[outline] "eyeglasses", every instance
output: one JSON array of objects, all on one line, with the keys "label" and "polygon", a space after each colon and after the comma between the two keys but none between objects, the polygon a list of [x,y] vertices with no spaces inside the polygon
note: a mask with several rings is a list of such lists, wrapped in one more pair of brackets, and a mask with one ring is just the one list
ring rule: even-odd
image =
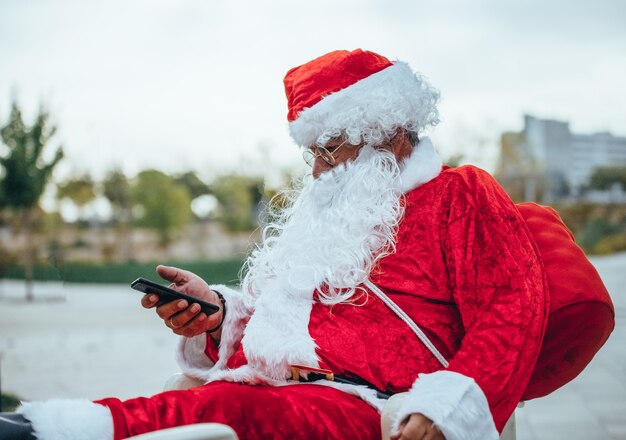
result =
[{"label": "eyeglasses", "polygon": [[313,166],[314,163],[317,157],[321,157],[327,164],[333,166],[336,162],[334,155],[348,142],[345,139],[341,144],[332,150],[332,152],[324,147],[317,146],[306,149],[303,153],[303,159],[309,166]]}]

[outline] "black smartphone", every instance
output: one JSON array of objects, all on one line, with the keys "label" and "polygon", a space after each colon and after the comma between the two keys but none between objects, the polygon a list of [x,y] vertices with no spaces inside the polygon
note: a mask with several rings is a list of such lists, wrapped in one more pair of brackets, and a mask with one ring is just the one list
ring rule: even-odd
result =
[{"label": "black smartphone", "polygon": [[156,283],[141,277],[131,283],[131,288],[147,294],[156,294],[162,302],[170,302],[179,299],[183,299],[187,300],[189,304],[195,303],[199,304],[201,308],[201,312],[203,312],[208,316],[218,312],[220,308],[215,305],[177,291],[163,285]]}]

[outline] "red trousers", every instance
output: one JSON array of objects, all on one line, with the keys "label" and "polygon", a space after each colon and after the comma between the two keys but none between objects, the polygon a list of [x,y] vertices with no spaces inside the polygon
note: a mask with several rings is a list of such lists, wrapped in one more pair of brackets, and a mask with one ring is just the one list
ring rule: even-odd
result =
[{"label": "red trousers", "polygon": [[379,439],[381,435],[380,428],[380,416],[375,409],[357,397],[326,386],[306,384],[276,387],[260,385],[256,386],[225,382],[214,382],[195,388],[164,392],[149,398],[135,398],[123,402],[113,397],[95,402],[109,407],[113,417],[115,440],[156,430],[189,424],[208,422],[222,423],[231,426],[241,440],[266,439]]}]

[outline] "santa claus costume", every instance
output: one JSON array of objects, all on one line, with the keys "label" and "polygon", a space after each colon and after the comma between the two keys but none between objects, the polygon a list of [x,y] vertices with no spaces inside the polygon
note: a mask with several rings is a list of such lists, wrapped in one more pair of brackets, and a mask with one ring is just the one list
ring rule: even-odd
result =
[{"label": "santa claus costume", "polygon": [[[376,149],[401,129],[417,133],[438,122],[437,92],[405,63],[391,61],[370,51],[335,51],[289,71],[285,79],[291,134],[300,146],[322,145],[342,135],[351,145],[364,145],[357,159],[313,179],[309,177],[285,216],[266,228],[262,245],[251,255],[241,290],[211,286],[225,297],[227,310],[219,345],[206,334],[181,340],[178,359],[183,372],[206,382],[203,386],[124,401],[112,398],[95,402],[57,401],[27,403],[21,409],[41,438],[121,438],[168,427],[201,422],[216,422],[230,425],[242,439],[293,438],[380,438],[380,411],[385,402],[376,391],[389,394],[410,390],[396,418],[396,426],[413,412],[431,418],[447,439],[496,439],[525,390],[538,355],[547,320],[548,300],[546,280],[534,241],[513,202],[487,173],[475,167],[444,168],[429,139],[422,136],[408,158],[398,165],[389,153]],[[445,360],[438,359],[402,320],[371,289],[380,289],[419,326]],[[357,385],[323,379],[304,384],[291,380],[294,365],[328,371]]]}]

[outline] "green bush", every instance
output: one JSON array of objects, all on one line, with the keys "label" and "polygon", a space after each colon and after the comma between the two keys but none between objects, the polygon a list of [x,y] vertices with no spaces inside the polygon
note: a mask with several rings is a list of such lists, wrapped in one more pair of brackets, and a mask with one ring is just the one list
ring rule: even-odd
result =
[{"label": "green bush", "polygon": [[12,412],[20,405],[21,399],[17,396],[13,394],[9,393],[2,393],[0,396],[0,407],[2,412]]},{"label": "green bush", "polygon": [[[58,281],[82,283],[119,283],[126,284],[141,276],[151,279],[158,280],[155,270],[157,264],[171,265],[192,271],[210,283],[238,284],[238,273],[242,265],[242,259],[231,259],[220,261],[200,261],[182,262],[178,261],[141,263],[137,262],[100,264],[73,262],[66,263],[59,267],[54,267],[50,265],[36,265],[33,279],[41,281]],[[24,266],[11,265],[6,268],[2,277],[12,279],[24,279]]]},{"label": "green bush", "polygon": [[618,204],[602,204],[580,203],[581,204],[554,205],[565,223],[573,232],[577,242],[587,254],[605,254],[620,251],[625,249],[622,243],[622,235],[626,234],[626,206]]},{"label": "green bush", "polygon": [[596,218],[587,225],[583,231],[580,241],[580,245],[585,249],[591,250],[605,237],[612,234],[614,228],[612,226],[605,218]]},{"label": "green bush", "polygon": [[605,237],[598,241],[591,251],[592,254],[600,255],[604,255],[622,251],[626,251],[626,233],[622,233],[620,234],[610,235]]}]

